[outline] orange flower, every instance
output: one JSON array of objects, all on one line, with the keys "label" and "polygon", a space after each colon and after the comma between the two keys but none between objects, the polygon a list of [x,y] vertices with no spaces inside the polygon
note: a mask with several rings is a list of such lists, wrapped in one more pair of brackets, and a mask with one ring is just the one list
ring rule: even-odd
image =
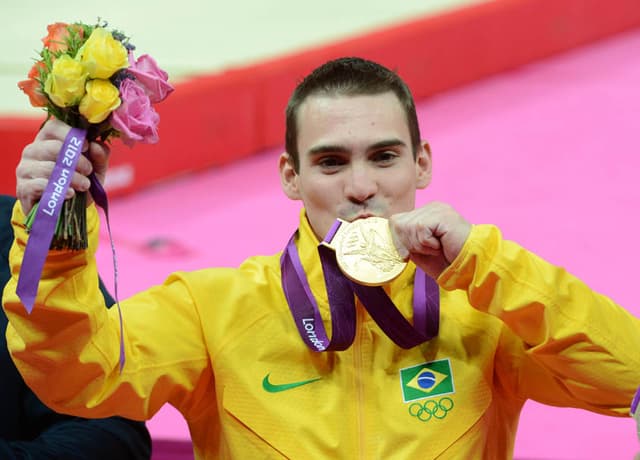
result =
[{"label": "orange flower", "polygon": [[47,99],[41,88],[41,85],[38,79],[40,75],[40,70],[45,68],[45,64],[40,60],[33,65],[28,74],[28,79],[18,82],[18,86],[29,98],[31,105],[35,107],[44,107],[47,103]]},{"label": "orange flower", "polygon": [[70,25],[62,22],[57,22],[47,26],[48,35],[42,39],[44,46],[52,52],[61,51],[67,51],[67,39],[70,34],[70,30],[75,30],[80,36],[81,39],[84,31],[81,26],[74,24]]}]

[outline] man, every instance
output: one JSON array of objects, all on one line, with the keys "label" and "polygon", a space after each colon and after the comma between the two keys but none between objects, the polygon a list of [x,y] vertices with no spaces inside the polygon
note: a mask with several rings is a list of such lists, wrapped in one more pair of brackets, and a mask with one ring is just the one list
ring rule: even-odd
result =
[{"label": "man", "polygon": [[[151,446],[149,434],[143,423],[117,417],[91,420],[55,413],[39,401],[23,381],[10,358],[4,337],[7,324],[7,319],[2,310],[0,314],[0,330],[2,334],[0,341],[0,385],[2,389],[0,396],[0,458],[6,460],[30,458],[35,459],[87,459],[104,460],[119,459],[140,460],[150,458]],[[8,196],[0,195],[0,293],[10,277],[8,261],[9,250],[14,238],[10,222],[11,214],[15,199]],[[105,300],[110,305],[114,303],[110,295],[103,289]]]},{"label": "man", "polygon": [[[36,392],[50,404],[84,416],[113,414],[150,418],[166,401],[180,410],[188,422],[197,458],[510,458],[519,414],[527,398],[554,405],[578,407],[608,415],[626,415],[640,376],[640,322],[609,299],[594,292],[576,278],[501,237],[497,227],[470,224],[448,205],[436,202],[414,210],[415,191],[430,185],[432,153],[421,140],[413,100],[403,80],[386,68],[362,59],[347,58],[328,62],[314,71],[296,88],[287,108],[286,152],[278,159],[284,194],[304,204],[299,228],[281,255],[250,258],[237,269],[219,268],[171,275],[164,283],[123,301],[127,363],[121,375],[118,370],[118,317],[104,310],[94,285],[97,214],[94,207],[87,208],[91,242],[89,251],[57,253],[47,263],[33,312],[28,316],[15,293],[15,277],[5,293],[4,306],[12,320],[9,335],[13,358]],[[361,228],[358,255],[383,267],[393,258],[374,258],[381,247],[390,253],[382,231],[370,223],[389,218],[388,230],[399,254],[411,261],[400,275],[380,289],[354,283],[336,271],[334,252],[319,242],[326,238],[330,244],[350,228]],[[44,190],[52,164],[69,128],[58,122],[49,122],[25,150],[17,170],[20,205],[14,209],[14,220],[19,223]],[[87,190],[92,169],[103,181],[109,153],[102,145],[90,145],[91,163],[82,158],[71,184],[75,190]],[[16,239],[11,259],[17,275],[27,235],[21,225],[15,225]],[[63,391],[47,385],[46,381],[71,381]]]}]

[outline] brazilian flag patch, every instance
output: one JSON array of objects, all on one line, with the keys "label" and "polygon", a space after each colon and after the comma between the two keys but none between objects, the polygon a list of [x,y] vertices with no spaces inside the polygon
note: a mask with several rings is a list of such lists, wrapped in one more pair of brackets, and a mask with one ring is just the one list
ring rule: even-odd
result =
[{"label": "brazilian flag patch", "polygon": [[428,362],[399,370],[404,403],[425,398],[454,393],[454,383],[449,358]]}]

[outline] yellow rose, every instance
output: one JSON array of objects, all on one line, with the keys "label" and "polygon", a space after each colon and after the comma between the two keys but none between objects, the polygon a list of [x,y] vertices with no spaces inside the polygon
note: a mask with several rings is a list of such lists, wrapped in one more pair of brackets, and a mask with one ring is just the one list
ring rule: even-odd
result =
[{"label": "yellow rose", "polygon": [[90,78],[97,78],[106,79],[111,77],[117,70],[128,67],[128,52],[121,42],[113,38],[112,33],[103,28],[95,28],[85,43],[78,52],[78,56],[80,60],[86,67]]},{"label": "yellow rose", "polygon": [[119,107],[121,103],[119,96],[119,90],[110,81],[102,79],[96,79],[94,80],[89,80],[86,85],[86,93],[80,102],[79,107],[79,112],[91,123],[100,123],[108,117],[112,111]]},{"label": "yellow rose", "polygon": [[55,104],[60,107],[66,107],[76,105],[85,93],[85,84],[87,77],[83,64],[67,55],[63,55],[54,61],[50,73],[45,81],[44,91]]}]

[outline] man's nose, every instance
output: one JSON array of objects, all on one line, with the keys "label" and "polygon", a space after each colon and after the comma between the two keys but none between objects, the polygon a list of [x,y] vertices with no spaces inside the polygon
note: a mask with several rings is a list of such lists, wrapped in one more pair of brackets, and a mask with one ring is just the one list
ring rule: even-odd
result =
[{"label": "man's nose", "polygon": [[352,164],[349,173],[345,187],[345,194],[351,201],[359,203],[365,202],[376,194],[377,190],[377,182],[374,176],[370,170],[364,166]]}]

